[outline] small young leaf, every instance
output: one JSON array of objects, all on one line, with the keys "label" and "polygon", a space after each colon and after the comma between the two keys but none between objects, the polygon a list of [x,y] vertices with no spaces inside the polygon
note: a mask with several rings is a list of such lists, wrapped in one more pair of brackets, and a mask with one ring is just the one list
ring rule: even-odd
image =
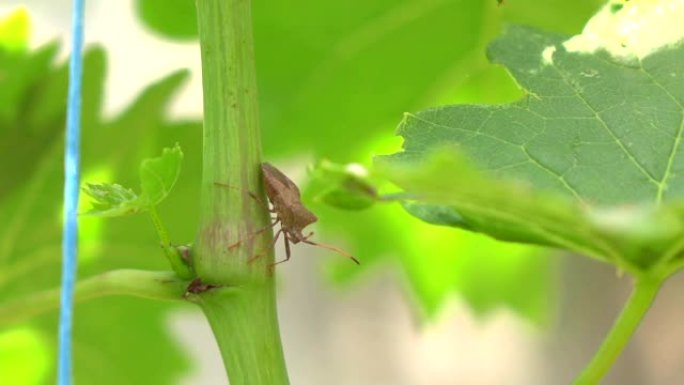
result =
[{"label": "small young leaf", "polygon": [[378,194],[369,177],[368,172],[363,166],[352,164],[343,165],[324,160],[319,163],[312,171],[312,176],[323,186],[323,191],[318,194],[315,199],[328,205],[342,209],[351,210],[360,210],[368,208],[378,201]]},{"label": "small young leaf", "polygon": [[137,195],[131,190],[117,184],[93,184],[87,183],[83,190],[92,200],[93,209],[84,214],[89,215],[108,217],[123,216],[137,213],[145,210],[147,206],[142,203]]},{"label": "small young leaf", "polygon": [[83,191],[92,198],[93,209],[84,214],[90,215],[111,217],[135,214],[147,210],[151,207],[157,205],[166,198],[178,178],[183,156],[180,146],[176,144],[173,148],[165,148],[160,157],[142,160],[139,172],[141,183],[141,191],[140,195],[127,188],[117,184],[86,184]]},{"label": "small young leaf", "polygon": [[181,164],[183,156],[180,146],[177,144],[172,148],[165,148],[161,156],[156,158],[146,159],[141,163],[139,172],[141,183],[141,199],[149,206],[154,206],[159,204],[167,196],[174,185],[180,173]]}]

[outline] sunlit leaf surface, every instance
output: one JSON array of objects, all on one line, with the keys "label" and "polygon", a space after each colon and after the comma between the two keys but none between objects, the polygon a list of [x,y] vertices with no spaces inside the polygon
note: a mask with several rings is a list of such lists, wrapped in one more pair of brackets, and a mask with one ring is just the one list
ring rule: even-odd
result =
[{"label": "sunlit leaf surface", "polygon": [[[514,103],[498,105],[451,105],[406,115],[398,131],[405,139],[403,151],[382,161],[396,164],[423,164],[424,169],[412,175],[409,169],[391,171],[392,179],[410,192],[422,192],[430,204],[445,203],[455,210],[456,216],[449,225],[485,233],[504,240],[550,245],[575,251],[638,270],[659,264],[678,263],[684,226],[681,215],[681,203],[684,197],[684,157],[681,140],[684,128],[684,43],[670,45],[644,56],[613,56],[602,49],[591,53],[569,51],[566,37],[513,26],[489,48],[490,59],[506,66],[525,92],[525,96]],[[480,175],[459,161],[434,158],[436,149],[466,155],[488,176]],[[430,205],[413,214],[426,219],[441,218],[448,208]]]}]

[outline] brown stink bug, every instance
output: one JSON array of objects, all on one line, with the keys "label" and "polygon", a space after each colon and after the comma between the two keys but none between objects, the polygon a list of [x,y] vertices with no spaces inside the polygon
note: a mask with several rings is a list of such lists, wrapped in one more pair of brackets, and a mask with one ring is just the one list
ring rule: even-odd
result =
[{"label": "brown stink bug", "polygon": [[[288,261],[291,256],[290,243],[296,244],[300,242],[327,249],[349,258],[356,263],[360,264],[358,260],[353,256],[333,246],[310,241],[313,231],[305,236],[303,232],[306,227],[319,219],[302,204],[300,191],[294,182],[270,163],[261,163],[262,177],[267,197],[272,207],[267,209],[275,215],[271,224],[265,228],[259,230],[249,237],[253,237],[266,230],[280,224],[280,228],[275,233],[273,242],[274,246],[282,233],[284,239],[286,255],[284,260],[274,263],[273,265]],[[250,192],[250,196],[263,204],[257,196]],[[238,246],[242,241],[234,243],[230,248]],[[256,255],[253,260],[260,256]]]}]

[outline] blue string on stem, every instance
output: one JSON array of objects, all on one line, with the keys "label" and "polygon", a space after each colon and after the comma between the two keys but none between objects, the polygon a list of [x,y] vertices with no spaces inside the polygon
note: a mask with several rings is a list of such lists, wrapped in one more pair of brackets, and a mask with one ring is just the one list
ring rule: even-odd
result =
[{"label": "blue string on stem", "polygon": [[62,247],[62,284],[59,329],[58,378],[58,385],[70,385],[72,381],[72,329],[74,289],[76,277],[78,229],[77,216],[80,179],[80,124],[81,102],[82,62],[84,0],[73,0],[73,13],[71,37],[72,41],[72,51],[70,61],[65,150],[64,220]]}]

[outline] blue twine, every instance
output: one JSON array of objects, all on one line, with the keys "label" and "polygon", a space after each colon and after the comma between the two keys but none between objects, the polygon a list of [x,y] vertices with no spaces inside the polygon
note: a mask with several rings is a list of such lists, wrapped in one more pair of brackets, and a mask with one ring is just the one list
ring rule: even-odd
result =
[{"label": "blue twine", "polygon": [[83,25],[84,11],[84,0],[73,0],[72,39],[72,51],[70,60],[65,149],[64,220],[62,247],[62,285],[59,330],[58,385],[70,385],[72,381],[72,328],[74,288],[76,279],[78,230],[77,217],[80,178],[79,174],[80,162],[80,127],[82,68]]}]

